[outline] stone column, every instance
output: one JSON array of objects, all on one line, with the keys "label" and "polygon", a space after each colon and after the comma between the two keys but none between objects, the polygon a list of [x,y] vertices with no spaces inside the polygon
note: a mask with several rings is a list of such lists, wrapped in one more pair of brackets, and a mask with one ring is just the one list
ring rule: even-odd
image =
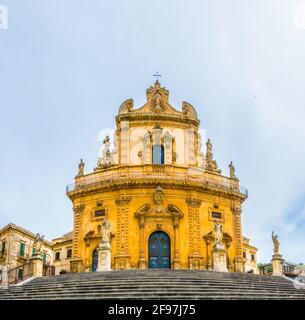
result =
[{"label": "stone column", "polygon": [[180,269],[180,265],[179,250],[179,238],[178,238],[179,218],[176,218],[175,216],[174,221],[174,269]]},{"label": "stone column", "polygon": [[241,220],[241,208],[239,204],[237,205],[233,205],[232,209],[234,225],[234,230],[235,250],[235,260],[234,258],[235,266],[235,271],[238,272],[243,272],[243,264],[242,241]]},{"label": "stone column", "polygon": [[272,265],[273,271],[272,275],[277,276],[282,276],[283,274],[283,264],[284,260],[280,254],[274,254],[272,257]]},{"label": "stone column", "polygon": [[123,164],[129,164],[129,143],[130,139],[129,128],[129,122],[127,121],[122,121],[121,124],[121,132],[120,151],[120,158],[121,156],[120,163]]},{"label": "stone column", "polygon": [[212,252],[211,247],[211,241],[210,237],[207,236],[206,239],[207,252],[206,255],[207,253],[206,262],[206,266],[207,270],[212,270],[212,255],[211,250]]},{"label": "stone column", "polygon": [[185,142],[186,150],[186,163],[190,165],[193,165],[195,162],[195,133],[193,128],[191,128],[186,130],[186,144]]},{"label": "stone column", "polygon": [[90,272],[90,265],[89,261],[90,249],[90,241],[89,239],[85,239],[86,249],[86,257],[85,268],[85,272]]},{"label": "stone column", "polygon": [[142,269],[146,269],[146,263],[144,251],[144,235],[145,219],[144,217],[140,217],[139,221],[140,229],[140,251],[139,268]]},{"label": "stone column", "polygon": [[111,269],[111,257],[110,236],[110,224],[106,219],[103,223],[102,228],[102,240],[97,249],[98,253],[98,264],[97,271],[110,271]]},{"label": "stone column", "polygon": [[40,252],[37,252],[35,255],[30,258],[30,261],[33,265],[33,277],[42,277],[43,275],[43,260],[42,256]]},{"label": "stone column", "polygon": [[84,203],[79,205],[75,205],[73,209],[74,213],[73,233],[73,258],[78,258],[79,251],[79,242],[80,236],[79,232],[80,216],[83,211],[85,207]]}]

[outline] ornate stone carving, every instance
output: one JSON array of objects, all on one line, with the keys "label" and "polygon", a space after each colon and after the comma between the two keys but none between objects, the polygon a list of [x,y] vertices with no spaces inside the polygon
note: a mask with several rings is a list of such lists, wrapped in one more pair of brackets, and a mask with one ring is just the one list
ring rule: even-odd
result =
[{"label": "ornate stone carving", "polygon": [[240,215],[241,213],[241,206],[239,205],[235,205],[232,207],[232,211],[233,215]]},{"label": "ornate stone carving", "polygon": [[83,211],[85,207],[85,204],[79,204],[81,205],[77,205],[73,207],[73,210],[75,214],[81,214]]},{"label": "ornate stone carving", "polygon": [[186,201],[188,205],[192,207],[199,208],[201,206],[202,200],[197,198],[187,198]]},{"label": "ornate stone carving", "polygon": [[162,212],[163,206],[164,196],[162,188],[159,185],[156,189],[156,190],[153,197],[155,205],[156,205],[155,209],[158,213]]},{"label": "ornate stone carving", "polygon": [[128,197],[123,196],[121,197],[120,197],[116,199],[115,200],[116,205],[119,206],[124,206],[129,204],[132,199],[132,197],[126,196]]}]

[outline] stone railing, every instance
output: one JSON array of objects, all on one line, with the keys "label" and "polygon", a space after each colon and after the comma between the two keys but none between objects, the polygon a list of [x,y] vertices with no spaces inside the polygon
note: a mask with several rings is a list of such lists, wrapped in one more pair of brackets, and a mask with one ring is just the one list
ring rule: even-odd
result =
[{"label": "stone railing", "polygon": [[96,172],[76,178],[76,183],[71,184],[66,187],[66,193],[70,195],[75,192],[79,192],[91,189],[102,188],[108,188],[117,184],[122,185],[126,183],[130,183],[134,184],[146,182],[149,183],[170,183],[174,185],[183,184],[181,185],[192,184],[201,188],[212,189],[234,193],[239,195],[244,198],[247,198],[248,194],[247,189],[240,186],[238,180],[228,178],[219,174],[210,173],[198,168],[192,167],[188,168],[184,167],[165,165],[145,165],[141,166],[118,166]]}]

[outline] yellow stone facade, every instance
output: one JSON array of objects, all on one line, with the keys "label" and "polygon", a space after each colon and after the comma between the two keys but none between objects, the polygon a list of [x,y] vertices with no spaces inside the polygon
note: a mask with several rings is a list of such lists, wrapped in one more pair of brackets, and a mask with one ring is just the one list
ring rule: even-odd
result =
[{"label": "yellow stone facade", "polygon": [[98,160],[97,166],[91,173],[85,174],[83,160],[79,166],[79,171],[74,184],[67,187],[67,194],[73,204],[74,217],[73,236],[73,256],[71,263],[71,272],[91,271],[94,263],[94,253],[101,240],[102,223],[105,218],[111,223],[111,269],[150,268],[150,236],[157,231],[164,232],[170,239],[169,267],[173,269],[190,269],[213,270],[212,252],[214,241],[214,223],[221,224],[223,228],[223,242],[227,251],[227,261],[228,271],[244,272],[243,243],[241,224],[242,204],[247,197],[247,190],[239,186],[239,181],[235,175],[235,167],[230,163],[230,177],[222,175],[215,160],[210,139],[206,144],[206,151],[202,151],[201,138],[199,132],[200,123],[195,108],[187,102],[182,102],[182,111],[177,110],[169,103],[169,92],[157,82],[146,91],[147,101],[144,106],[136,109],[131,98],[122,104],[116,117],[116,130],[114,138],[114,146],[111,151],[109,137],[104,140],[105,147],[103,157]]}]

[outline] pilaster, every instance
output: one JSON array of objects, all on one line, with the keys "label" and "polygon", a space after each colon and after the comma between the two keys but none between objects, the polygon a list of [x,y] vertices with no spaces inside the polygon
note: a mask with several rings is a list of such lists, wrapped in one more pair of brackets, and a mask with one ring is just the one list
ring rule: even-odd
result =
[{"label": "pilaster", "polygon": [[202,269],[202,261],[203,259],[201,253],[200,247],[201,242],[200,229],[200,220],[199,209],[201,205],[202,200],[195,198],[187,198],[186,201],[188,205],[189,221],[189,233],[190,243],[189,266],[190,269]]},{"label": "pilaster", "polygon": [[130,265],[129,242],[129,204],[132,198],[131,197],[121,196],[115,200],[117,208],[117,252],[115,258],[115,269],[130,269]]}]

